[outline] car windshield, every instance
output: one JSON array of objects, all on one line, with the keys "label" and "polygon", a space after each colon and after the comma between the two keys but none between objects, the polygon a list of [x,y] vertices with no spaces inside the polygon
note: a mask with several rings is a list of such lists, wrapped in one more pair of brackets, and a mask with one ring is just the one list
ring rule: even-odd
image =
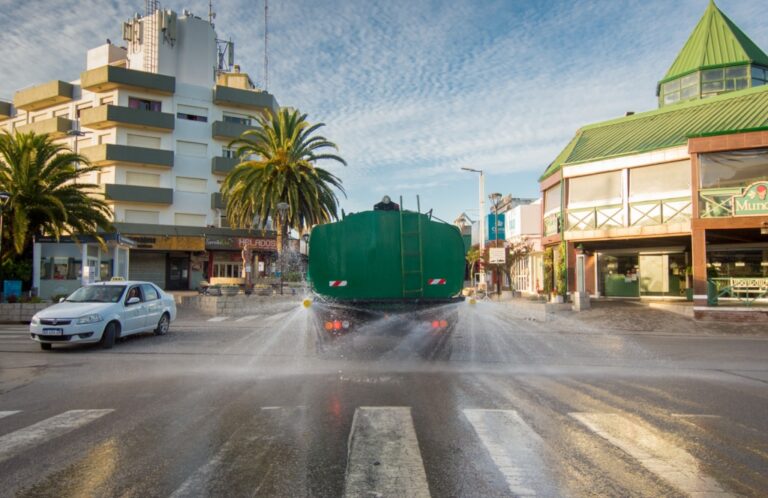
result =
[{"label": "car windshield", "polygon": [[82,287],[69,296],[66,300],[68,302],[94,302],[113,303],[118,302],[125,289],[125,286],[105,285],[94,285],[90,286]]}]

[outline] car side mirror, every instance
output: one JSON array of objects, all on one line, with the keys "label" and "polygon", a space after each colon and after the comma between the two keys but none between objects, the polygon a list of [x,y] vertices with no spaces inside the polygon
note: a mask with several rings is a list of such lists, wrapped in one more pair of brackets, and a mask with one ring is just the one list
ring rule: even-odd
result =
[{"label": "car side mirror", "polygon": [[135,296],[130,298],[129,298],[126,303],[127,305],[131,305],[136,304],[140,302],[140,298]]},{"label": "car side mirror", "polygon": [[63,297],[61,297],[58,302],[60,303],[65,301],[67,299]]}]

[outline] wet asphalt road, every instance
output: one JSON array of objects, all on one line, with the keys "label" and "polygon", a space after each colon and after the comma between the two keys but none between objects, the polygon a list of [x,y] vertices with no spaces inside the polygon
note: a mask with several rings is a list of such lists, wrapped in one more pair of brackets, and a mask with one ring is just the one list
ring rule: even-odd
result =
[{"label": "wet asphalt road", "polygon": [[456,329],[443,334],[388,318],[341,339],[329,340],[304,309],[242,319],[181,316],[164,338],[147,335],[127,339],[108,352],[94,347],[41,352],[21,326],[0,326],[0,496],[284,496],[288,497],[385,496],[481,497],[514,496],[768,496],[768,337],[705,333],[683,334],[661,328],[647,332],[580,327],[566,320],[542,323],[527,320],[510,305],[482,304],[475,307],[460,305]]}]

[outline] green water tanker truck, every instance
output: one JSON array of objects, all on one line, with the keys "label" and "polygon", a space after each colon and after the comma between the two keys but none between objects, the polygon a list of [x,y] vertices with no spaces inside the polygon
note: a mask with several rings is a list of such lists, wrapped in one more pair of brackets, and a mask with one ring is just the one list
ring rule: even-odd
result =
[{"label": "green water tanker truck", "polygon": [[446,320],[433,310],[445,309],[447,304],[460,301],[465,269],[465,245],[457,227],[436,219],[429,213],[405,210],[385,197],[373,210],[344,215],[340,221],[314,227],[310,234],[309,247],[308,278],[313,291],[324,306],[323,326],[328,330],[343,333],[355,326],[362,313],[409,313],[444,328]]}]

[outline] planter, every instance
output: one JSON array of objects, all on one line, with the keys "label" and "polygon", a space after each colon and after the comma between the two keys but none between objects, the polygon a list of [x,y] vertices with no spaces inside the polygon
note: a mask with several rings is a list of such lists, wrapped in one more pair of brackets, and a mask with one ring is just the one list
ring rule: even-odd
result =
[{"label": "planter", "polygon": [[685,289],[685,293],[686,301],[693,301],[693,288],[690,287]]},{"label": "planter", "polygon": [[221,295],[224,296],[234,296],[238,294],[240,290],[239,286],[222,286],[221,289]]}]

